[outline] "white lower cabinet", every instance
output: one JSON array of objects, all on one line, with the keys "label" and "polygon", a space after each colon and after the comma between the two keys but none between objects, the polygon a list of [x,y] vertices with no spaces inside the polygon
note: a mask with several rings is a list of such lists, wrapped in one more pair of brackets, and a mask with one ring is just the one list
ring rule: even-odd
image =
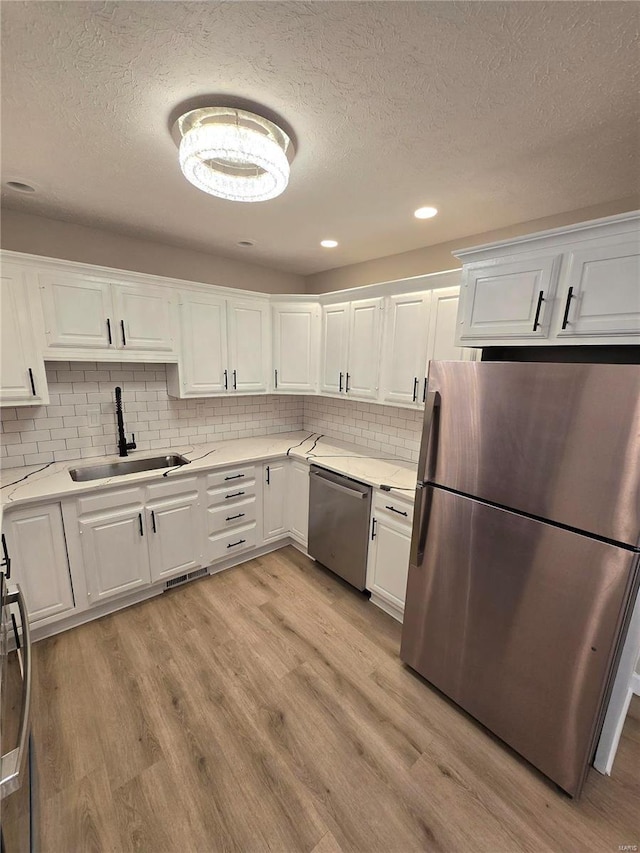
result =
[{"label": "white lower cabinet", "polygon": [[369,547],[367,570],[367,588],[370,592],[372,602],[401,622],[404,609],[410,551],[413,508],[412,501],[404,497],[398,497],[392,493],[377,492],[374,499],[371,523],[371,539]]},{"label": "white lower cabinet", "polygon": [[289,531],[291,537],[306,548],[308,541],[309,491],[309,463],[292,460],[290,464],[288,475],[289,479],[287,494],[287,511]]},{"label": "white lower cabinet", "polygon": [[152,582],[160,581],[195,570],[202,565],[202,527],[200,511],[199,478],[194,476],[182,480],[150,485],[147,490],[146,514],[151,576]]},{"label": "white lower cabinet", "polygon": [[289,460],[284,459],[263,464],[263,540],[267,542],[281,538],[289,533],[289,527],[287,517],[287,501]]},{"label": "white lower cabinet", "polygon": [[93,605],[122,594],[132,592],[151,583],[149,557],[144,519],[144,490],[139,488],[113,490],[94,496],[79,499],[80,512],[78,522],[81,548],[89,600]]},{"label": "white lower cabinet", "polygon": [[48,504],[17,510],[5,516],[3,527],[8,552],[11,559],[11,581],[19,584],[24,593],[31,623],[45,624],[70,614],[74,608],[74,599],[69,569],[60,504]]}]

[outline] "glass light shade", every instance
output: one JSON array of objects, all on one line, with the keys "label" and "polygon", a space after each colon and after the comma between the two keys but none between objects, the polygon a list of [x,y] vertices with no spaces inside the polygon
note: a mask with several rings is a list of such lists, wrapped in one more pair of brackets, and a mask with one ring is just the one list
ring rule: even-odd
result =
[{"label": "glass light shade", "polygon": [[282,193],[288,184],[290,169],[289,162],[285,153],[275,140],[258,130],[232,123],[211,123],[193,127],[183,135],[179,149],[180,166],[186,178],[196,187],[215,196],[234,201],[255,202],[271,199]]}]

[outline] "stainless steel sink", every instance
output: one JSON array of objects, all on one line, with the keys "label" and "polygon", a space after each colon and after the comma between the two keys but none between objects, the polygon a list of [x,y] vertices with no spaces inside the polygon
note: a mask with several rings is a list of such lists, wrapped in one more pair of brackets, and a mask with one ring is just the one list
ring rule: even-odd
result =
[{"label": "stainless steel sink", "polygon": [[159,469],[177,467],[187,464],[189,460],[180,455],[175,454],[149,458],[131,459],[99,465],[70,469],[69,473],[73,481],[81,482]]}]

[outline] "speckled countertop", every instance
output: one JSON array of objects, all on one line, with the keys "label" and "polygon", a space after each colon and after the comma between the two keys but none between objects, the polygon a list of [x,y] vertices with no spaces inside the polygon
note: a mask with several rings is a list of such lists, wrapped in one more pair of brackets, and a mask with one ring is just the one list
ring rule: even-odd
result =
[{"label": "speckled countertop", "polygon": [[[171,477],[202,472],[232,465],[267,461],[287,455],[300,460],[306,460],[376,487],[386,483],[406,496],[413,490],[416,480],[416,464],[382,456],[366,449],[306,432],[300,431],[194,445],[180,445],[131,454],[132,459],[179,453],[190,460],[190,464],[171,470],[167,476]],[[10,469],[2,472],[1,507],[5,512],[11,507],[49,500],[57,500],[114,486],[150,482],[162,478],[166,469],[142,472],[84,482],[74,482],[69,473],[70,469],[119,461],[118,455],[90,459],[53,463],[45,467],[37,466]]]}]

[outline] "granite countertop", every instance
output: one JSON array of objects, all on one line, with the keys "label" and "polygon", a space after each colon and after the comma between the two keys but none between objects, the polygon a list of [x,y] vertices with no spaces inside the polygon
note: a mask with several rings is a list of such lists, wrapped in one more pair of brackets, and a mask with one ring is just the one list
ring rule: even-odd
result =
[{"label": "granite countertop", "polygon": [[[406,496],[414,490],[416,479],[416,464],[383,456],[373,451],[369,455],[366,449],[304,431],[299,431],[193,445],[174,445],[147,451],[133,452],[129,458],[144,458],[169,454],[181,454],[190,460],[190,464],[171,470],[167,477],[177,477],[202,472],[232,465],[266,461],[287,455],[298,460],[306,460],[375,487],[386,483]],[[69,475],[69,469],[119,461],[117,454],[97,458],[53,463],[45,467],[41,466],[8,469],[2,472],[0,514],[11,507],[48,500],[57,500],[110,487],[148,483],[162,478],[167,469],[148,471],[84,482],[74,482]]]}]

